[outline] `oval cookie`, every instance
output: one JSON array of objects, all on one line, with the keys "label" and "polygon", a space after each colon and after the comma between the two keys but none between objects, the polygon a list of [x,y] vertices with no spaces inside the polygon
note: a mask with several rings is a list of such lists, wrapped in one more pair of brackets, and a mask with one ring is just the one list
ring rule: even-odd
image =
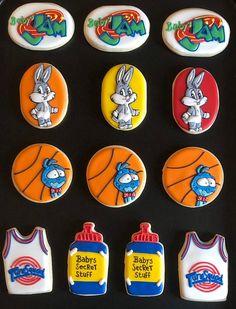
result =
[{"label": "oval cookie", "polygon": [[191,68],[191,67],[183,70],[178,74],[173,83],[172,96],[172,108],[173,116],[178,126],[184,131],[191,134],[199,134],[205,132],[212,126],[216,119],[219,108],[219,95],[217,83],[212,75],[204,69],[200,68]]},{"label": "oval cookie", "polygon": [[142,73],[134,66],[126,64],[121,64],[113,67],[108,71],[104,78],[102,83],[101,106],[104,117],[109,124],[113,127],[120,130],[131,130],[137,127],[142,122],[146,115],[147,106],[146,81]]},{"label": "oval cookie", "polygon": [[38,3],[28,3],[18,7],[11,15],[8,22],[8,32],[10,37],[17,45],[30,50],[40,50],[44,51],[58,48],[66,44],[72,38],[74,31],[74,21],[70,13],[65,9],[57,4],[37,2]]},{"label": "oval cookie", "polygon": [[129,205],[137,199],[141,194],[145,186],[146,180],[146,172],[144,164],[138,156],[131,150],[125,147],[115,145],[103,148],[94,155],[89,162],[86,175],[88,187],[90,192],[97,201],[106,206],[117,208]]},{"label": "oval cookie", "polygon": [[90,45],[99,50],[109,52],[124,52],[133,50],[143,45],[149,36],[150,24],[148,19],[144,12],[136,7],[127,5],[110,5],[97,8],[90,13],[87,17],[84,24],[84,34],[86,39]]},{"label": "oval cookie", "polygon": [[20,87],[20,103],[22,115],[28,123],[37,128],[44,129],[52,128],[61,123],[66,114],[68,106],[68,92],[66,83],[61,73],[53,65],[46,63],[39,64],[36,64],[30,67],[24,74],[21,80]]},{"label": "oval cookie", "polygon": [[12,176],[13,184],[20,194],[30,201],[38,203],[44,203],[51,202],[61,197],[68,189],[72,180],[72,167],[69,159],[63,152],[54,146],[47,144],[32,144],[19,153],[14,161],[12,168]]},{"label": "oval cookie", "polygon": [[169,196],[177,203],[183,206],[195,208],[205,206],[213,201],[219,194],[223,185],[224,177],[222,166],[218,159],[210,152],[205,149],[196,147],[188,147],[177,151],[167,160],[163,168],[162,180],[164,188]]},{"label": "oval cookie", "polygon": [[227,47],[230,36],[230,29],[226,20],[218,14],[209,10],[198,8],[190,8],[181,10],[175,12],[168,17],[163,24],[162,33],[163,40],[167,47],[173,51],[173,52],[182,56],[199,57],[210,57],[222,52]]}]

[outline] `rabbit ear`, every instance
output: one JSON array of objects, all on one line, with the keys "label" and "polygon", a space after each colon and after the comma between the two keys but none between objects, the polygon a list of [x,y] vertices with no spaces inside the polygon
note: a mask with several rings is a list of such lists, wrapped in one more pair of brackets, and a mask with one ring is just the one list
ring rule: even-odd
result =
[{"label": "rabbit ear", "polygon": [[46,68],[42,75],[42,81],[45,83],[47,83],[50,78],[51,74],[52,68],[50,65],[47,69]]},{"label": "rabbit ear", "polygon": [[202,72],[197,76],[196,77],[193,82],[193,83],[196,88],[200,88],[199,87],[201,84],[203,80],[204,76],[204,74],[206,73]]},{"label": "rabbit ear", "polygon": [[35,72],[34,77],[35,82],[37,82],[41,80],[43,71],[43,64],[41,64],[37,69]]},{"label": "rabbit ear", "polygon": [[126,70],[125,65],[123,65],[119,70],[117,73],[116,79],[117,83],[118,83],[122,80]]},{"label": "rabbit ear", "polygon": [[195,76],[195,69],[192,69],[189,74],[187,78],[187,84],[188,88],[192,88],[193,87],[193,83]]},{"label": "rabbit ear", "polygon": [[123,78],[123,81],[127,84],[129,84],[132,78],[134,69],[135,68],[131,67],[130,68],[125,74]]}]

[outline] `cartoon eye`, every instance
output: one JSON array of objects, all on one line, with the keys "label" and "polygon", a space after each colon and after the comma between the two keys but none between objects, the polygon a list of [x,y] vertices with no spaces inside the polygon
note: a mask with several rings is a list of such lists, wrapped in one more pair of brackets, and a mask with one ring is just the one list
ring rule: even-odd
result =
[{"label": "cartoon eye", "polygon": [[139,179],[138,175],[134,174],[131,174],[132,179],[136,181]]},{"label": "cartoon eye", "polygon": [[206,178],[201,178],[197,180],[198,185],[203,186],[208,186],[209,184],[208,179]]},{"label": "cartoon eye", "polygon": [[39,86],[37,92],[41,94],[43,94],[43,90],[42,86]]},{"label": "cartoon eye", "polygon": [[49,172],[48,171],[47,178],[54,179],[59,177],[58,171],[57,170],[53,170]]},{"label": "cartoon eye", "polygon": [[57,169],[57,171],[60,177],[64,177],[65,176],[65,172],[63,170]]},{"label": "cartoon eye", "polygon": [[208,182],[210,187],[216,187],[216,181],[212,178],[208,178]]},{"label": "cartoon eye", "polygon": [[132,178],[131,179],[131,175],[127,174],[123,175],[119,180],[119,182],[123,183],[127,183],[131,182]]},{"label": "cartoon eye", "polygon": [[201,89],[200,91],[199,89],[198,94],[199,99],[201,99],[203,96]]},{"label": "cartoon eye", "polygon": [[125,96],[125,90],[122,88],[120,91],[120,95]]},{"label": "cartoon eye", "polygon": [[128,89],[128,94],[131,95],[132,95],[133,92],[131,88]]},{"label": "cartoon eye", "polygon": [[194,91],[192,89],[191,93],[191,97],[194,99],[196,99],[196,96]]},{"label": "cartoon eye", "polygon": [[49,88],[47,85],[46,90],[46,92],[49,93],[51,92],[50,86]]}]

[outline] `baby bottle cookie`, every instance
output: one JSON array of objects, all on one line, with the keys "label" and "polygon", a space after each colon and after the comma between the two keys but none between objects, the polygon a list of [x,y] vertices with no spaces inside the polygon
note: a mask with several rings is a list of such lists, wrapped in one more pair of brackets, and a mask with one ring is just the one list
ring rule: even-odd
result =
[{"label": "baby bottle cookie", "polygon": [[126,288],[129,295],[136,296],[144,296],[142,297],[157,296],[163,293],[164,287],[164,274],[165,270],[164,259],[164,249],[163,245],[159,242],[159,238],[158,234],[152,233],[150,223],[145,222],[140,224],[140,231],[132,235],[131,242],[127,245],[125,255],[125,272],[124,270]]},{"label": "baby bottle cookie", "polygon": [[145,186],[146,180],[146,171],[143,163],[136,153],[126,147],[114,145],[103,148],[96,153],[89,162],[87,169],[86,175],[88,187],[90,192],[97,201],[106,206],[117,208],[129,205],[137,199],[141,194]]},{"label": "baby bottle cookie", "polygon": [[120,130],[131,130],[137,127],[142,122],[146,115],[147,105],[146,80],[140,71],[135,66],[124,64],[113,66],[104,77],[102,84],[101,105],[103,116],[109,124],[113,127]]},{"label": "baby bottle cookie", "polygon": [[21,80],[20,87],[20,103],[22,115],[28,123],[37,128],[44,129],[52,128],[60,124],[66,115],[68,104],[68,92],[66,83],[61,73],[53,65],[46,63],[39,64],[36,64],[30,67],[24,74]]},{"label": "baby bottle cookie", "polygon": [[199,134],[208,130],[214,123],[218,113],[219,107],[219,95],[217,83],[212,75],[204,69],[200,68],[186,68],[179,73],[173,82],[172,97],[172,106],[173,116],[178,126],[185,132],[193,134]]},{"label": "baby bottle cookie", "polygon": [[27,199],[33,202],[40,203],[45,203],[53,201],[61,197],[68,189],[72,180],[72,167],[69,159],[63,152],[54,146],[47,144],[32,144],[19,153],[14,161],[12,168],[12,177],[13,183],[18,192]]},{"label": "baby bottle cookie", "polygon": [[16,228],[12,228],[6,231],[5,245],[2,253],[3,257],[6,284],[9,294],[37,294],[51,292],[53,283],[52,270],[51,250],[48,243],[45,229],[37,226],[29,236],[22,236]]},{"label": "baby bottle cookie", "polygon": [[179,150],[168,158],[163,168],[162,179],[164,188],[169,196],[177,203],[183,206],[194,208],[205,206],[213,201],[218,195],[222,189],[224,178],[223,169],[218,159],[210,152],[205,149],[197,147],[188,147]]},{"label": "baby bottle cookie", "polygon": [[83,226],[83,231],[76,234],[75,241],[71,244],[69,248],[68,261],[68,279],[70,291],[71,292],[78,295],[89,296],[93,296],[105,294],[107,290],[107,280],[108,272],[109,254],[108,247],[103,241],[103,235],[95,231],[95,224],[91,222],[86,222]]},{"label": "baby bottle cookie", "polygon": [[196,232],[188,232],[186,235],[185,242],[178,256],[179,283],[180,287],[180,294],[181,298],[191,301],[217,302],[226,300],[228,292],[228,256],[225,244],[225,238],[217,233],[214,238],[207,242],[202,242],[199,238]]}]

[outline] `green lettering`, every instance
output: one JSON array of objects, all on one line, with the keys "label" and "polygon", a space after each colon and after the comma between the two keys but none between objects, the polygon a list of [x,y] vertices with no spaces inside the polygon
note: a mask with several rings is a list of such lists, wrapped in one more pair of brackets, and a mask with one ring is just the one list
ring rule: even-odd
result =
[{"label": "green lettering", "polygon": [[99,38],[104,42],[107,44],[114,46],[118,44],[120,40],[120,38],[113,38],[107,33],[103,33]]},{"label": "green lettering", "polygon": [[38,45],[43,38],[44,37],[34,37],[29,34],[29,32],[25,31],[22,35],[23,38],[30,44],[36,46],[34,45]]},{"label": "green lettering", "polygon": [[125,35],[129,36],[133,34],[131,27],[127,21],[125,20],[123,20],[120,24],[115,30],[117,34],[121,35],[122,34],[127,34]]},{"label": "green lettering", "polygon": [[121,23],[123,18],[121,17],[123,16],[113,16],[111,21],[112,23],[111,27],[114,31]]},{"label": "green lettering", "polygon": [[220,42],[220,43],[225,41],[225,36],[224,27],[222,26],[218,28],[215,24],[214,24],[211,29],[211,34],[213,38],[213,40],[215,40],[219,42]]},{"label": "green lettering", "polygon": [[54,36],[59,35],[62,37],[65,37],[67,35],[66,22],[64,19],[63,21],[59,23],[56,21],[55,20],[53,24]]},{"label": "green lettering", "polygon": [[45,33],[50,36],[54,34],[52,26],[51,21],[49,18],[45,18],[45,16],[41,14],[40,15],[36,15],[34,19],[34,27],[38,29],[36,30],[40,33]]},{"label": "green lettering", "polygon": [[173,30],[172,26],[172,22],[167,22],[167,29],[166,27],[165,31],[172,31]]},{"label": "green lettering", "polygon": [[203,20],[201,19],[196,19],[198,20],[193,20],[192,25],[192,33],[194,34],[198,33],[202,28],[203,26]]},{"label": "green lettering", "polygon": [[14,25],[12,26],[16,25],[16,18],[13,16],[11,16],[10,25]]},{"label": "green lettering", "polygon": [[147,33],[146,32],[145,26],[143,21],[141,21],[138,23],[137,23],[133,20],[130,26],[130,27],[132,31],[132,33],[133,37],[135,33],[139,33],[141,36]]},{"label": "green lettering", "polygon": [[208,25],[204,25],[200,31],[196,34],[196,38],[199,39],[203,39],[208,42],[211,41],[212,41],[212,36],[209,28]]},{"label": "green lettering", "polygon": [[87,27],[92,28],[94,25],[94,20],[91,18],[89,18],[88,22]]},{"label": "green lettering", "polygon": [[198,43],[194,43],[189,40],[189,38],[185,37],[185,38],[179,41],[179,44],[186,49],[190,51],[194,51],[193,52],[197,50],[199,46],[199,44]]}]

